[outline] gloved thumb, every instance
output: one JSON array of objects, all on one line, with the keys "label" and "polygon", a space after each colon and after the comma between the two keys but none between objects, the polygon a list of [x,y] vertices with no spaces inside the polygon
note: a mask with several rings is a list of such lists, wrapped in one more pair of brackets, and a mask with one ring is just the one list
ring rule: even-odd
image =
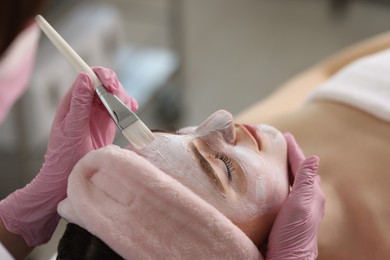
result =
[{"label": "gloved thumb", "polygon": [[93,69],[93,70],[96,74],[100,80],[103,85],[105,86],[108,91],[114,94],[126,105],[134,112],[135,112],[139,109],[138,104],[136,100],[128,95],[121,83],[119,81],[115,72],[109,69],[103,67],[97,66],[91,68]]},{"label": "gloved thumb", "polygon": [[314,185],[315,178],[319,178],[318,174],[319,158],[316,156],[309,156],[301,162],[298,169],[296,174],[294,183],[291,190],[291,196],[296,196],[299,201],[304,204],[310,203],[311,199],[312,200]]},{"label": "gloved thumb", "polygon": [[94,92],[92,88],[92,80],[87,74],[81,73],[74,82],[73,86],[72,97],[68,113],[66,117],[67,122],[63,122],[68,125],[70,131],[77,131],[84,130],[85,127],[88,126],[89,120],[90,115],[93,102]]},{"label": "gloved thumb", "polygon": [[284,135],[287,143],[288,145],[288,152],[289,164],[294,178],[297,172],[299,167],[300,167],[301,163],[305,158],[304,154],[302,150],[297,143],[294,137],[291,133],[285,133]]}]

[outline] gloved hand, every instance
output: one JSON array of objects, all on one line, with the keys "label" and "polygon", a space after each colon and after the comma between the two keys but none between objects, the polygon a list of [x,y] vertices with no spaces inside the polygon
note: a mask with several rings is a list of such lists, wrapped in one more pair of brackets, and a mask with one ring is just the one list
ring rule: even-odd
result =
[{"label": "gloved hand", "polygon": [[291,191],[287,199],[277,217],[271,231],[268,242],[268,249],[266,255],[266,259],[316,259],[318,254],[317,241],[317,235],[319,230],[319,226],[324,214],[325,198],[320,188],[320,177],[317,175],[319,160],[317,156],[311,156],[306,159],[292,135],[287,133],[285,136],[288,146],[288,157],[289,163],[293,176],[293,183]]},{"label": "gloved hand", "polygon": [[[29,246],[35,246],[47,242],[51,237],[59,221],[59,216],[57,212],[57,204],[66,197],[67,179],[72,169],[79,159],[92,150],[112,143],[115,134],[116,126],[96,95],[92,87],[92,80],[87,74],[81,73],[60,103],[53,121],[44,163],[38,175],[25,187],[16,191],[0,202],[0,215],[8,231],[21,235]],[[138,106],[137,102],[128,96],[113,71],[99,67],[92,68],[105,87],[119,97],[131,110],[136,111]]]}]

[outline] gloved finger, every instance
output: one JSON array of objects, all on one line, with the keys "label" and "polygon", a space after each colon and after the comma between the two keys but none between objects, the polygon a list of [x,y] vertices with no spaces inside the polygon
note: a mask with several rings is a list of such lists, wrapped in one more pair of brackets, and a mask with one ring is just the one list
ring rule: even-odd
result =
[{"label": "gloved finger", "polygon": [[291,133],[285,133],[284,135],[287,142],[288,148],[288,159],[290,167],[294,176],[295,176],[298,170],[301,163],[305,158],[303,151],[301,149],[297,143],[294,137]]},{"label": "gloved finger", "polygon": [[96,104],[94,104],[94,110],[92,120],[90,120],[90,133],[93,147],[96,149],[107,145],[112,143],[115,137],[116,131],[116,125],[113,121],[109,115],[107,111],[103,111],[97,107],[96,109]]},{"label": "gloved finger", "polygon": [[295,197],[300,202],[299,204],[303,206],[308,205],[312,201],[313,195],[313,191],[316,178],[318,170],[319,162],[319,158],[316,156],[311,156],[302,161],[296,174],[295,181],[292,187],[290,195]]},{"label": "gloved finger", "polygon": [[68,127],[68,131],[84,131],[85,127],[88,126],[91,113],[94,93],[94,91],[92,88],[92,79],[87,75],[82,73],[77,79],[73,85],[72,97],[71,99],[69,111],[65,118],[65,127]]},{"label": "gloved finger", "polygon": [[[91,121],[91,130],[92,144],[95,149],[105,146],[112,143],[115,136],[116,125],[114,123],[111,117],[99,98],[95,95],[93,108],[93,112],[94,116]],[[138,102],[133,102],[128,96],[123,94],[125,91],[123,87],[118,80],[116,74],[112,70],[102,67],[92,67],[93,70],[99,78],[105,88],[110,92],[114,94],[131,109],[133,110],[134,106],[133,104],[136,104],[138,109]]]},{"label": "gloved finger", "polygon": [[100,80],[101,82],[106,88],[109,92],[113,93],[119,88],[119,84],[120,84],[116,75],[113,71],[107,68],[102,67],[98,66],[94,66],[96,67],[92,67],[93,70],[96,74]]},{"label": "gloved finger", "polygon": [[53,126],[56,125],[56,126],[60,124],[60,123],[64,121],[70,110],[72,101],[74,94],[75,89],[79,86],[81,85],[85,85],[88,80],[89,76],[88,75],[84,73],[80,73],[77,77],[69,90],[68,90],[58,106],[56,112],[53,122]]},{"label": "gloved finger", "polygon": [[97,66],[92,68],[93,70],[99,78],[102,83],[107,89],[109,91],[114,94],[125,104],[134,112],[138,110],[138,105],[137,101],[133,98],[130,97],[122,85],[119,81],[116,74],[112,70],[102,67]]},{"label": "gloved finger", "polygon": [[321,180],[319,175],[318,174],[315,176],[314,187],[314,196],[313,200],[317,201],[316,205],[320,208],[314,211],[315,212],[317,212],[321,220],[324,216],[325,210],[325,203],[326,201],[325,196],[320,187]]},{"label": "gloved finger", "polygon": [[[56,113],[53,122],[53,124],[56,124],[63,121],[65,117],[69,111],[72,97],[72,93],[74,88],[74,85],[72,85],[70,89],[67,91],[65,95],[60,102],[56,110]],[[76,78],[76,81],[80,79]]]}]

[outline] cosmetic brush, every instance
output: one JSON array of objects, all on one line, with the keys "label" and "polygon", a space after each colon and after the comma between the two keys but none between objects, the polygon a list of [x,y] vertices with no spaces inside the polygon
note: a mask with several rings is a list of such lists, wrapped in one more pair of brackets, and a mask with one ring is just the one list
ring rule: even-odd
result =
[{"label": "cosmetic brush", "polygon": [[115,95],[107,91],[99,79],[90,67],[86,63],[54,29],[41,15],[37,15],[35,19],[40,28],[59,51],[77,71],[78,73],[85,72],[92,78],[96,94],[102,102],[113,120],[122,133],[131,144],[137,148],[141,148],[154,140],[155,136],[143,122],[139,119],[137,115],[133,112]]}]

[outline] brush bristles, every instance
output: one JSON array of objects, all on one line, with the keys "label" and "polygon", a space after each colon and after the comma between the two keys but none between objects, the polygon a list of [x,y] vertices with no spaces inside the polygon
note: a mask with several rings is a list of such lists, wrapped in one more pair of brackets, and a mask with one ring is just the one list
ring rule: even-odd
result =
[{"label": "brush bristles", "polygon": [[150,143],[155,139],[154,135],[149,129],[141,120],[137,120],[137,121],[133,123],[126,128],[122,130],[122,133],[126,138],[129,142],[137,148],[141,148]]}]

